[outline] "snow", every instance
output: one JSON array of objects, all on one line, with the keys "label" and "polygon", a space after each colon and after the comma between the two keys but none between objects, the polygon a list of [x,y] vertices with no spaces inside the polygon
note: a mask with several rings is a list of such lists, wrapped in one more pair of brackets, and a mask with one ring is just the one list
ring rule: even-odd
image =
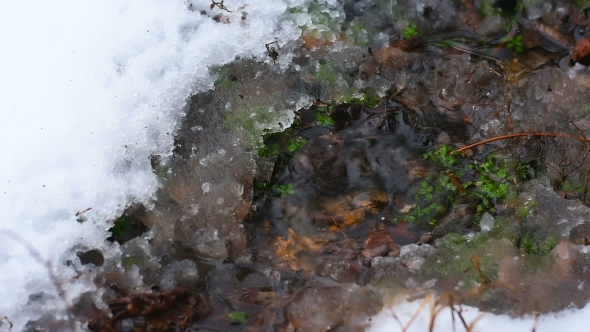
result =
[{"label": "snow", "polygon": [[[13,331],[20,331],[29,319],[34,319],[44,312],[63,311],[66,305],[50,280],[49,271],[59,280],[68,302],[94,287],[91,275],[73,277],[75,272],[64,264],[75,256],[74,248],[102,248],[106,256],[115,254],[117,247],[105,244],[106,230],[111,226],[107,221],[118,216],[132,201],[149,202],[158,184],[149,162],[150,154],[168,155],[172,150],[173,134],[187,97],[192,93],[210,88],[214,79],[209,75],[208,66],[226,63],[238,56],[258,56],[264,59],[265,44],[277,38],[282,42],[297,38],[301,32],[289,22],[279,20],[288,7],[300,4],[300,0],[236,0],[226,4],[231,13],[210,7],[209,1],[153,0],[56,1],[2,1],[0,8],[0,41],[2,48],[0,67],[0,86],[2,98],[2,118],[0,132],[3,160],[0,164],[0,292],[0,317],[5,316],[15,324]],[[47,300],[38,305],[28,304],[29,295],[45,292]],[[87,221],[79,223],[75,213],[92,208],[82,215]],[[219,24],[212,17],[220,13],[228,19]],[[39,253],[38,261],[27,243]]]},{"label": "snow", "polygon": [[[536,318],[531,315],[519,318],[512,318],[506,315],[498,315],[482,312],[476,308],[467,306],[460,306],[461,314],[466,324],[471,330],[467,330],[456,313],[453,320],[451,309],[447,307],[441,310],[436,316],[434,327],[430,331],[431,315],[434,302],[433,297],[427,297],[423,300],[418,300],[411,302],[404,301],[383,310],[378,315],[371,318],[367,332],[394,332],[398,331],[415,332],[441,332],[454,331],[458,332],[473,331],[483,332],[508,331],[523,331],[550,332],[562,330],[581,331],[585,330],[589,322],[590,304],[579,310],[573,309],[554,314],[545,314]],[[413,317],[418,312],[417,317]]]}]

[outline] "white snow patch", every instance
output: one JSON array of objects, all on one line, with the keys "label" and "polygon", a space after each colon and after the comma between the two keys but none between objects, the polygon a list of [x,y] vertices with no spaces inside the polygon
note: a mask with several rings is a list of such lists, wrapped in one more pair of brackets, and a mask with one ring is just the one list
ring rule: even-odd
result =
[{"label": "white snow patch", "polygon": [[[34,1],[4,1],[0,6],[0,39],[2,46],[0,85],[2,100],[2,118],[0,132],[3,160],[0,164],[0,289],[0,317],[7,316],[15,325],[13,331],[20,331],[26,322],[52,310],[63,311],[65,304],[58,298],[47,271],[7,229],[17,234],[37,250],[42,259],[51,263],[53,272],[62,283],[70,302],[81,293],[95,289],[90,276],[73,279],[74,271],[64,265],[67,259],[76,259],[71,248],[102,248],[107,257],[114,255],[117,247],[105,244],[106,231],[111,225],[106,221],[118,216],[131,201],[149,201],[158,184],[149,162],[150,154],[168,155],[171,151],[174,132],[187,96],[197,91],[211,88],[213,80],[208,73],[208,66],[230,62],[237,56],[265,56],[265,44],[277,38],[283,43],[298,37],[300,32],[291,22],[278,20],[289,6],[301,5],[302,0],[235,0],[225,5],[234,11],[227,13],[217,8],[211,9],[209,1],[160,0]],[[28,303],[29,295],[40,292],[48,294],[48,301],[36,307]],[[230,24],[217,23],[211,17],[216,14],[226,15]],[[82,215],[87,222],[77,223],[76,212],[93,208]]]},{"label": "white snow patch", "polygon": [[[571,331],[586,331],[590,315],[590,304],[585,307],[579,310],[568,310],[555,314],[542,315],[537,318],[531,315],[520,318],[512,318],[506,315],[498,315],[482,312],[477,308],[466,306],[461,307],[461,314],[467,325],[473,324],[472,331],[485,332],[510,331],[526,331],[549,332],[570,330]],[[433,300],[428,298],[424,300],[419,300],[411,302],[404,301],[392,307],[383,310],[367,322],[370,326],[366,331],[371,332],[395,332],[399,331],[414,332],[446,332],[450,331],[467,332],[456,313],[453,318],[451,310],[446,308],[436,315],[434,328],[429,330]],[[416,318],[412,320],[413,315],[419,311]],[[420,307],[426,301],[425,305]]]}]

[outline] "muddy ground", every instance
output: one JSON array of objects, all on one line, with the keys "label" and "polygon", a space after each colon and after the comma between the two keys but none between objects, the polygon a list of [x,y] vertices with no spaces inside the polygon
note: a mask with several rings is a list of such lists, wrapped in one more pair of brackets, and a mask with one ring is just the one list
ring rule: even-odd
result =
[{"label": "muddy ground", "polygon": [[[94,331],[360,331],[370,325],[370,317],[400,297],[420,298],[433,293],[450,300],[449,305],[469,304],[491,312],[508,314],[545,313],[584,305],[589,301],[588,274],[590,234],[589,182],[590,176],[590,48],[590,11],[576,1],[394,1],[339,1],[335,6],[312,1],[303,9],[291,9],[289,15],[303,27],[302,38],[290,44],[269,40],[267,59],[239,59],[228,65],[210,70],[218,77],[214,90],[193,96],[177,136],[173,158],[152,157],[152,165],[163,183],[153,207],[133,206],[114,224],[112,241],[121,245],[119,261],[102,261],[100,252],[79,251],[78,271],[99,270],[96,282],[101,292],[85,295],[73,309]],[[222,24],[223,10],[213,7],[211,16]]]}]

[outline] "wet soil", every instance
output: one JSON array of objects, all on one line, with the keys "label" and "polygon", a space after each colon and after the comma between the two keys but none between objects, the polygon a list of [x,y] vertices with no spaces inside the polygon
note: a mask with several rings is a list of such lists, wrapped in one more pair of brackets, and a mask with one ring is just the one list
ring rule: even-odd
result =
[{"label": "wet soil", "polygon": [[[150,230],[135,238],[121,240],[121,262],[103,262],[97,281],[103,290],[88,327],[98,331],[361,331],[388,300],[405,293],[417,298],[431,291],[492,312],[516,315],[584,306],[590,298],[590,291],[585,284],[590,238],[589,180],[590,174],[590,69],[586,67],[588,13],[571,1],[548,1],[508,8],[494,7],[485,1],[400,1],[392,8],[375,1],[343,1],[333,8],[311,3],[305,12],[317,26],[306,28],[301,39],[272,52],[272,59],[240,59],[224,67],[211,69],[219,76],[213,91],[193,96],[177,136],[174,156],[167,159],[153,158],[154,170],[163,182],[154,207],[127,212]],[[463,146],[505,135],[502,139],[457,152]],[[292,64],[282,68],[279,59],[290,54]],[[419,31],[417,36],[409,36],[409,25]]]}]

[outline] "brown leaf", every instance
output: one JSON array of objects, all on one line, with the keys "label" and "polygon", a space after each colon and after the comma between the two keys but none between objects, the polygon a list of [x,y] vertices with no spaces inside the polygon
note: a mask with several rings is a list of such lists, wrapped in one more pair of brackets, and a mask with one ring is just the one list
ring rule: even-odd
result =
[{"label": "brown leaf", "polygon": [[109,307],[113,317],[109,317],[106,313],[99,312],[92,318],[88,324],[89,328],[94,331],[115,331],[120,330],[119,326],[122,320],[126,318],[131,318],[135,326],[133,331],[166,331],[176,329],[174,328],[186,329],[191,321],[203,318],[209,315],[211,311],[206,301],[201,297],[190,294],[186,289],[178,287],[178,288],[171,289],[156,293],[148,293],[136,294],[114,300],[109,302]]},{"label": "brown leaf", "polygon": [[368,249],[370,249],[378,247],[385,245],[389,246],[390,243],[394,243],[394,241],[389,234],[383,231],[371,231],[365,241],[365,244]]},{"label": "brown leaf", "polygon": [[574,49],[571,59],[575,62],[581,63],[586,66],[590,65],[590,36],[586,36],[586,37],[579,40]]}]

